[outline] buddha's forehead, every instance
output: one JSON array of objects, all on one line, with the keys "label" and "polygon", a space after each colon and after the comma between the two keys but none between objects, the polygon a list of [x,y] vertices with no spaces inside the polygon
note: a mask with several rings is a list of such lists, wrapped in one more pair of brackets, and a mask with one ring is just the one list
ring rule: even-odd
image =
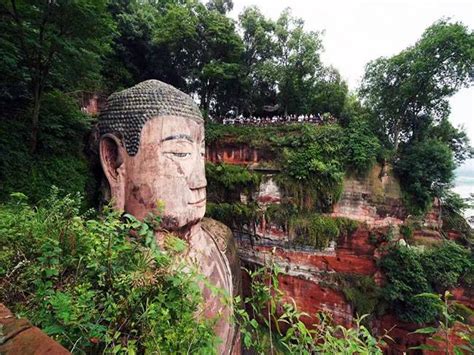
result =
[{"label": "buddha's forehead", "polygon": [[191,142],[192,143],[201,143],[204,139],[204,124],[195,120],[185,117],[168,115],[170,116],[164,116],[154,117],[145,123],[142,132],[142,139],[144,139],[148,142],[152,141],[157,142],[182,140]]}]

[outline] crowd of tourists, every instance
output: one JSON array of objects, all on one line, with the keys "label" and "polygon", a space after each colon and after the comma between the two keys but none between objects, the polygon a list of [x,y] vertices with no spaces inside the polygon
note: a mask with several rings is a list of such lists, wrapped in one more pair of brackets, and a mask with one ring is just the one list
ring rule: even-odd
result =
[{"label": "crowd of tourists", "polygon": [[335,117],[328,113],[323,114],[319,114],[313,115],[314,114],[304,115],[293,115],[282,116],[278,115],[268,116],[261,117],[253,116],[246,117],[242,114],[236,117],[225,117],[221,119],[217,119],[216,122],[221,122],[226,125],[254,125],[258,126],[267,125],[277,125],[293,123],[309,123],[323,125],[321,124],[335,123]]}]

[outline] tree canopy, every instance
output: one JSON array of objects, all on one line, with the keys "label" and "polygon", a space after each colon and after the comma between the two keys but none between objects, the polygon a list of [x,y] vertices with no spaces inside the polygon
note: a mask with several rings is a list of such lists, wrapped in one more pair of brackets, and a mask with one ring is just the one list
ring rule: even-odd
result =
[{"label": "tree canopy", "polygon": [[8,86],[23,85],[26,95],[32,100],[31,127],[31,152],[37,149],[37,138],[40,127],[39,117],[41,103],[45,90],[52,87],[68,90],[80,88],[97,88],[100,78],[102,56],[108,51],[113,27],[106,0],[83,0],[66,2],[18,0],[2,0],[0,4],[2,43],[2,69],[11,69],[1,71],[9,73],[6,79]]},{"label": "tree canopy", "polygon": [[[449,97],[472,81],[474,34],[463,24],[442,19],[430,26],[416,43],[392,57],[376,59],[368,64],[360,92],[352,93],[336,68],[322,63],[320,57],[323,47],[323,31],[308,31],[303,20],[286,9],[275,19],[267,17],[255,6],[245,8],[235,20],[228,15],[234,6],[232,0],[101,0],[56,1],[0,0],[2,39],[0,43],[0,107],[0,130],[16,132],[0,140],[5,147],[22,146],[15,151],[23,157],[14,159],[7,154],[0,154],[1,167],[15,162],[46,159],[45,154],[58,159],[64,152],[64,140],[69,136],[77,148],[66,151],[73,156],[81,155],[84,129],[89,124],[85,116],[76,111],[61,114],[51,108],[51,98],[58,100],[58,106],[75,110],[71,102],[77,92],[92,91],[105,95],[148,79],[162,80],[192,95],[199,104],[205,117],[221,119],[228,111],[259,116],[331,113],[345,130],[345,141],[357,141],[355,148],[347,154],[353,169],[359,173],[373,164],[375,154],[380,161],[393,163],[409,194],[418,194],[415,199],[420,210],[427,208],[432,197],[444,195],[438,187],[449,188],[453,178],[452,169],[473,155],[466,134],[449,122]],[[0,172],[0,178],[6,181],[3,186],[15,186],[16,179]],[[439,157],[409,168],[419,157]],[[42,171],[37,181],[45,181],[46,172]],[[433,171],[432,175],[426,177],[425,171]],[[74,127],[81,127],[74,136]]]},{"label": "tree canopy", "polygon": [[367,66],[360,93],[367,103],[374,111],[378,120],[384,131],[388,136],[392,145],[397,149],[400,142],[405,142],[415,135],[419,120],[427,118],[431,121],[438,122],[449,115],[449,107],[448,98],[458,91],[461,87],[469,85],[472,81],[472,68],[474,64],[474,33],[461,23],[453,23],[446,20],[440,20],[427,28],[418,42],[392,57],[388,58],[383,57],[370,62]]}]

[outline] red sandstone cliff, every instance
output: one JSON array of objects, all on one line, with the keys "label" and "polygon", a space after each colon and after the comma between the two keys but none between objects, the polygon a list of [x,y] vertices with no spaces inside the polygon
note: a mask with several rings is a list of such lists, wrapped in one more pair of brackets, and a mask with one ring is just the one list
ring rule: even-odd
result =
[{"label": "red sandstone cliff", "polygon": [[[256,225],[256,238],[249,238],[241,233],[238,237],[239,253],[243,263],[249,265],[261,265],[267,260],[272,260],[281,268],[280,285],[286,299],[293,299],[300,311],[312,314],[322,310],[331,312],[335,321],[346,326],[351,325],[354,315],[354,309],[346,299],[343,293],[331,284],[331,275],[343,274],[371,276],[378,285],[383,285],[383,276],[377,268],[376,262],[381,253],[370,239],[372,233],[385,233],[388,228],[394,228],[395,242],[398,237],[398,226],[404,222],[407,216],[402,201],[400,187],[389,167],[375,166],[366,177],[347,177],[344,182],[344,187],[341,199],[336,204],[331,215],[335,217],[346,217],[361,222],[360,226],[352,235],[343,237],[326,249],[318,251],[292,247],[288,233],[280,227],[269,223],[263,217]],[[215,163],[239,164],[264,172],[264,178],[255,199],[264,211],[267,205],[280,203],[282,193],[272,176],[279,171],[260,169],[267,166],[272,157],[264,152],[237,145],[224,145],[207,149],[207,159]],[[386,351],[390,354],[401,354],[409,348],[426,342],[426,336],[418,334],[410,334],[420,326],[400,322],[395,315],[387,314],[371,322],[373,327],[380,335],[388,328],[395,342],[390,344]],[[419,243],[429,243],[440,240],[439,231],[441,227],[438,214],[439,205],[435,204],[434,209],[425,219],[421,230],[414,234]],[[472,307],[472,294],[465,289],[454,290],[455,299]],[[308,326],[312,325],[313,320],[306,318],[305,322]]]}]

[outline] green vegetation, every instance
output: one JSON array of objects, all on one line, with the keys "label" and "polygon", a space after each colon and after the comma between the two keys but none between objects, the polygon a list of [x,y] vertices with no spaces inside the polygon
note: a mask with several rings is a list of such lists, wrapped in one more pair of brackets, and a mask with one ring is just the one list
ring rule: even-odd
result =
[{"label": "green vegetation", "polygon": [[454,287],[470,277],[473,271],[473,260],[471,251],[450,241],[446,242],[425,252],[418,251],[412,248],[400,246],[393,249],[381,259],[380,266],[386,277],[387,282],[382,292],[383,299],[387,302],[394,313],[402,320],[418,324],[434,322],[438,314],[437,305],[429,298],[416,297],[419,293],[443,292],[448,288]]},{"label": "green vegetation", "polygon": [[[452,295],[449,291],[445,291],[444,295],[427,293],[418,295],[418,297],[431,300],[436,306],[438,310],[440,320],[437,327],[427,327],[418,329],[413,333],[424,334],[431,334],[430,339],[436,342],[436,346],[425,344],[410,348],[414,350],[425,350],[439,352],[444,352],[448,354],[453,350],[454,354],[472,353],[474,350],[474,328],[471,326],[465,326],[455,331],[454,327],[457,320],[466,320],[469,318],[464,318],[458,313],[457,309],[462,305],[451,301]],[[463,341],[463,344],[452,344],[451,337],[455,336]]]},{"label": "green vegetation", "polygon": [[382,303],[381,295],[382,289],[376,285],[374,280],[371,276],[348,273],[335,273],[327,275],[327,281],[323,281],[321,285],[334,289],[343,293],[346,299],[353,307],[354,315],[359,316],[364,315],[368,315],[367,321],[374,316],[379,315],[384,313],[384,306]]},{"label": "green vegetation", "polygon": [[318,249],[323,249],[329,246],[329,243],[336,240],[339,235],[339,229],[338,229],[335,221],[330,217],[316,215],[311,218],[298,217],[292,220],[290,230],[295,236],[293,242],[297,245],[309,246]]},{"label": "green vegetation", "polygon": [[217,203],[207,202],[206,215],[210,217],[222,222],[235,230],[242,230],[246,227],[251,229],[257,219],[259,211],[257,205],[253,203],[251,204],[246,204],[238,202],[232,203]]},{"label": "green vegetation", "polygon": [[251,171],[243,167],[237,165],[221,164],[215,164],[208,162],[206,164],[206,178],[210,187],[208,190],[208,199],[218,202],[240,201],[240,194],[248,195],[257,189],[261,180],[260,174]]},{"label": "green vegetation", "polygon": [[130,216],[121,219],[118,214],[107,210],[101,216],[91,219],[79,212],[80,200],[77,196],[70,195],[58,199],[57,190],[53,190],[52,195],[35,209],[27,205],[23,194],[15,194],[12,202],[0,206],[0,297],[12,311],[27,318],[65,346],[75,352],[138,353],[145,351],[165,353],[214,353],[216,341],[212,328],[212,322],[197,318],[196,313],[201,304],[202,297],[198,286],[199,276],[183,263],[182,254],[186,248],[184,242],[177,238],[170,236],[164,249],[159,249],[155,243],[154,230],[160,223],[159,216],[151,216],[143,223]]},{"label": "green vegetation", "polygon": [[[249,311],[240,310],[237,314],[237,320],[241,327],[243,344],[245,348],[260,353],[270,352],[277,354],[312,354],[317,353],[330,354],[349,353],[374,354],[382,354],[381,347],[385,344],[383,339],[386,335],[376,339],[362,323],[366,316],[357,317],[352,327],[348,329],[342,326],[334,324],[329,314],[322,312],[315,315],[311,315],[298,311],[295,303],[286,302],[282,299],[283,294],[279,287],[279,281],[278,276],[280,271],[277,265],[271,261],[263,266],[254,270],[246,270],[251,280],[249,296],[242,301]],[[313,324],[312,329],[308,328],[306,324]]]},{"label": "green vegetation", "polygon": [[0,68],[2,75],[2,86],[7,98],[20,98],[24,95],[28,97],[31,105],[28,114],[29,146],[31,154],[35,152],[39,144],[38,134],[43,128],[41,108],[45,94],[53,88],[60,88],[64,91],[96,87],[99,82],[102,58],[109,51],[114,27],[113,21],[107,9],[108,0],[83,0],[65,3],[59,3],[47,1],[40,4],[30,0],[12,1],[1,0],[0,7],[2,18],[0,28],[2,35],[2,43],[0,51],[3,59]]},{"label": "green vegetation", "polygon": [[[474,273],[473,255],[471,251],[453,242],[446,242],[423,253],[421,260],[422,266],[426,273],[426,278],[433,288],[438,293],[442,293],[446,290],[457,286],[464,276]],[[467,286],[471,287],[474,285],[463,283]]]},{"label": "green vegetation", "polygon": [[337,218],[320,215],[314,214],[316,215],[304,216],[299,215],[292,218],[289,223],[290,235],[294,235],[293,243],[304,246],[309,246],[318,249],[323,249],[329,246],[330,241],[337,241],[341,236],[348,237],[356,230],[359,224],[355,221],[347,218]]},{"label": "green vegetation", "polygon": [[[285,205],[290,205],[300,213],[307,212],[329,212],[340,197],[344,175],[346,171],[365,174],[375,163],[382,147],[375,136],[369,129],[366,122],[355,120],[346,128],[336,125],[317,126],[313,125],[288,125],[276,127],[261,127],[257,129],[247,126],[231,126],[207,124],[207,142],[212,147],[217,147],[221,144],[243,144],[256,149],[264,149],[271,159],[270,165],[282,169],[275,178],[282,192]],[[231,201],[215,197],[216,191],[228,191],[228,196],[238,190],[247,194],[256,191],[256,181],[235,181],[232,186],[232,179],[245,179],[251,176],[243,173],[244,168],[228,167],[224,164],[219,164],[217,168],[212,165],[208,165],[210,199],[214,201]],[[232,177],[226,178],[228,173],[232,173]],[[217,177],[218,173],[224,176]]]},{"label": "green vegetation", "polygon": [[0,150],[0,199],[5,200],[12,192],[21,192],[29,196],[31,202],[35,203],[49,196],[51,185],[55,185],[67,192],[87,192],[88,203],[92,199],[96,189],[95,182],[90,171],[88,162],[83,153],[85,137],[90,128],[91,121],[89,117],[80,112],[74,99],[57,91],[53,91],[44,95],[40,113],[42,127],[38,134],[38,140],[35,154],[31,154],[27,144],[30,124],[23,116],[17,120],[0,120],[0,146],[7,148]]},{"label": "green vegetation", "polygon": [[402,148],[402,155],[395,165],[395,170],[399,176],[401,183],[404,187],[407,205],[414,212],[422,213],[430,207],[432,202],[435,197],[439,196],[441,191],[448,186],[454,177],[454,173],[455,165],[453,159],[452,152],[447,145],[437,140],[428,140],[408,146]]},{"label": "green vegetation", "polygon": [[463,24],[440,20],[425,30],[420,40],[400,53],[388,58],[380,58],[368,63],[360,93],[373,113],[373,126],[387,147],[394,150],[395,158],[395,171],[400,178],[408,200],[407,207],[414,213],[421,214],[427,210],[434,197],[442,196],[443,191],[449,189],[455,166],[471,156],[472,152],[467,135],[459,128],[454,128],[448,120],[450,109],[448,99],[461,88],[470,85],[472,79],[471,70],[474,63],[473,49],[474,45],[474,33]]}]

